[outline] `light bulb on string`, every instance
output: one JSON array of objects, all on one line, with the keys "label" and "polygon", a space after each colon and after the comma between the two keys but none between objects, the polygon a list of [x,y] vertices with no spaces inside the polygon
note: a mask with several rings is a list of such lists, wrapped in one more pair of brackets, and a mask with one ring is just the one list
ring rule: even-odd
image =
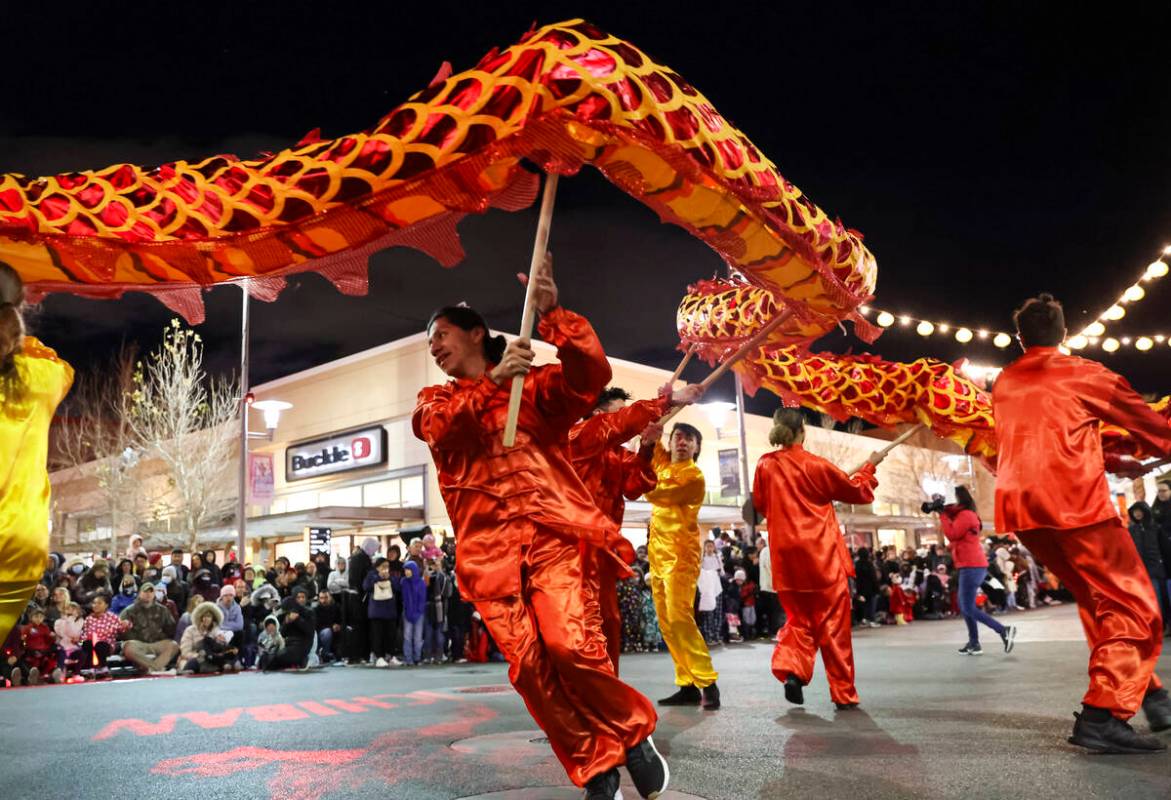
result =
[{"label": "light bulb on string", "polygon": [[1165,337],[1161,334],[1157,334],[1154,338],[1156,342],[1161,344],[1165,341]]},{"label": "light bulb on string", "polygon": [[921,321],[916,328],[918,334],[925,337],[930,336],[934,331],[934,326],[931,322],[925,321]]},{"label": "light bulb on string", "polygon": [[1069,348],[1079,350],[1085,348],[1089,342],[1085,336],[1079,334],[1069,338],[1067,344]]},{"label": "light bulb on string", "polygon": [[1138,338],[1135,342],[1135,347],[1141,351],[1149,351],[1153,346],[1153,340],[1148,337],[1144,336]]},{"label": "light bulb on string", "polygon": [[884,327],[889,327],[894,324],[895,320],[894,316],[888,312],[882,310],[876,320],[879,326]]},{"label": "light bulb on string", "polygon": [[869,307],[865,305],[861,305],[859,309],[860,314],[864,316],[868,315],[870,311]]},{"label": "light bulb on string", "polygon": [[901,325],[905,327],[909,326],[912,321],[911,317],[907,315],[902,315],[899,320]]},{"label": "light bulb on string", "polygon": [[978,337],[982,340],[988,339],[989,333],[987,330],[982,329],[978,331]]},{"label": "light bulb on string", "polygon": [[1149,280],[1166,276],[1170,270],[1168,264],[1160,260],[1157,260],[1149,265],[1144,275],[1145,279]]},{"label": "light bulb on string", "polygon": [[1102,345],[1102,349],[1107,352],[1113,353],[1119,349],[1120,345],[1117,339],[1111,337],[1104,340]]},{"label": "light bulb on string", "polygon": [[1116,321],[1120,320],[1125,316],[1126,312],[1122,306],[1115,304],[1110,307],[1103,315],[1104,318],[1111,321]]},{"label": "light bulb on string", "polygon": [[955,332],[955,339],[959,342],[965,344],[971,341],[973,337],[972,330],[962,327]]},{"label": "light bulb on string", "polygon": [[950,329],[949,325],[945,323],[940,323],[937,327],[941,333],[948,333]]},{"label": "light bulb on string", "polygon": [[1105,333],[1105,326],[1099,321],[1095,321],[1089,325],[1083,330],[1083,334],[1092,337],[1099,337]]},{"label": "light bulb on string", "polygon": [[1140,286],[1136,284],[1131,286],[1125,291],[1122,299],[1126,302],[1137,302],[1145,297],[1145,290]]},{"label": "light bulb on string", "polygon": [[1008,347],[1011,343],[1011,338],[1007,333],[1000,332],[994,337],[993,344],[997,347],[1002,349]]},{"label": "light bulb on string", "polygon": [[1120,341],[1122,345],[1127,346],[1131,345],[1131,338],[1129,337],[1122,337]]}]

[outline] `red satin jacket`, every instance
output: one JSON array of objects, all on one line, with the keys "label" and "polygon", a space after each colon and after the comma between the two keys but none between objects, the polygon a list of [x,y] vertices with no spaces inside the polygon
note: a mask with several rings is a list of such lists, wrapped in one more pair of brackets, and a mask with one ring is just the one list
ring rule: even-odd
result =
[{"label": "red satin jacket", "polygon": [[670,411],[669,398],[638,401],[613,413],[596,414],[579,422],[569,433],[570,457],[572,465],[599,509],[617,525],[622,526],[626,499],[635,500],[656,487],[657,479],[650,460],[628,450],[622,445],[639,434],[651,423]]},{"label": "red satin jacket", "polygon": [[617,526],[597,508],[568,460],[568,431],[591,408],[613,374],[598,338],[586,319],[559,307],[542,316],[538,330],[543,339],[557,347],[560,363],[535,367],[526,375],[515,446],[507,449],[502,445],[511,381],[498,385],[486,375],[477,380],[456,380],[421,390],[412,421],[414,434],[429,446],[436,465],[440,490],[455,530],[457,546],[457,572],[462,596],[473,601],[520,595],[521,591],[521,551],[539,525],[606,547],[619,537]]},{"label": "red satin jacket", "polygon": [[998,442],[998,460],[995,506],[997,531],[1012,532],[1039,529],[1076,529],[1111,519],[1118,513],[1111,500],[1105,474],[1099,424],[1104,421],[1127,429],[1149,452],[1171,454],[1171,426],[1146,405],[1125,379],[1096,362],[1063,354],[1054,347],[1031,347],[1000,374],[993,391],[993,410]]},{"label": "red satin jacket", "polygon": [[766,517],[773,583],[778,592],[820,590],[833,586],[854,575],[854,568],[832,505],[833,501],[863,504],[872,503],[877,482],[874,466],[867,462],[854,476],[849,476],[830,462],[805,450],[800,444],[766,453],[758,462],[753,483],[753,501],[756,508]]}]

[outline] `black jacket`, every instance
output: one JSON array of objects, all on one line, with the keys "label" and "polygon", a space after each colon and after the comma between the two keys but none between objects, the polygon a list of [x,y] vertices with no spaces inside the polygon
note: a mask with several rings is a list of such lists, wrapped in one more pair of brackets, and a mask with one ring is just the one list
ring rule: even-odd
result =
[{"label": "black jacket", "polygon": [[[1143,501],[1137,501],[1128,510],[1130,521],[1129,530],[1141,560],[1152,580],[1166,580],[1166,573],[1159,542],[1159,534],[1150,507]],[[1137,519],[1139,510],[1142,512],[1142,520]]]},{"label": "black jacket", "polygon": [[327,605],[319,604],[314,607],[315,624],[316,630],[320,630],[330,628],[335,624],[341,624],[341,609],[338,603],[334,602]]},{"label": "black jacket", "polygon": [[1156,527],[1159,534],[1159,544],[1165,570],[1171,565],[1171,501],[1162,501],[1156,499],[1151,508]]},{"label": "black jacket", "polygon": [[[308,609],[298,605],[294,600],[290,599],[283,604],[283,611],[281,633],[285,640],[286,646],[291,649],[310,648],[316,631],[313,613]],[[296,612],[298,616],[296,620],[289,620],[290,612]]]},{"label": "black jacket", "polygon": [[373,567],[373,563],[370,556],[363,550],[359,548],[350,556],[347,567],[347,571],[350,588],[360,593],[365,592],[363,587],[366,576]]}]

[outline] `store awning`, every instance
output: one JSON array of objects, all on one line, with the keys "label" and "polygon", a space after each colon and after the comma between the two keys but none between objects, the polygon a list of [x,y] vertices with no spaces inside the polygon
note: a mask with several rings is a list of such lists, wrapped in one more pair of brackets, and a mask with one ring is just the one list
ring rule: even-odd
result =
[{"label": "store awning", "polygon": [[371,507],[327,506],[311,509],[249,518],[247,524],[247,538],[261,537],[265,538],[301,535],[305,527],[349,528],[391,524],[420,523],[424,521],[423,507],[389,508]]}]

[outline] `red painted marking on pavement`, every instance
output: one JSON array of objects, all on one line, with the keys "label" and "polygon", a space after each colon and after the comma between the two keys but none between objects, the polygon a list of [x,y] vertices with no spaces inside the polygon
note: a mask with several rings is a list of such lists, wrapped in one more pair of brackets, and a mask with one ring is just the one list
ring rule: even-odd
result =
[{"label": "red painted marking on pavement", "polygon": [[297,704],[303,708],[319,716],[332,716],[337,715],[341,712],[323,705],[314,701],[302,701]]},{"label": "red painted marking on pavement", "polygon": [[231,708],[219,713],[212,713],[200,711],[188,712],[180,715],[202,728],[209,729],[232,727],[237,721],[243,710],[242,708]]},{"label": "red painted marking on pavement", "polygon": [[309,714],[293,705],[287,704],[277,704],[257,706],[248,709],[249,714],[258,722],[281,722],[299,720],[309,718]]},{"label": "red painted marking on pavement", "polygon": [[164,734],[168,734],[172,732],[179,715],[175,714],[167,714],[156,723],[152,723],[137,719],[127,719],[117,720],[109,723],[97,734],[92,739],[97,740],[102,740],[113,737],[123,730],[131,732],[138,736],[146,736]]}]

